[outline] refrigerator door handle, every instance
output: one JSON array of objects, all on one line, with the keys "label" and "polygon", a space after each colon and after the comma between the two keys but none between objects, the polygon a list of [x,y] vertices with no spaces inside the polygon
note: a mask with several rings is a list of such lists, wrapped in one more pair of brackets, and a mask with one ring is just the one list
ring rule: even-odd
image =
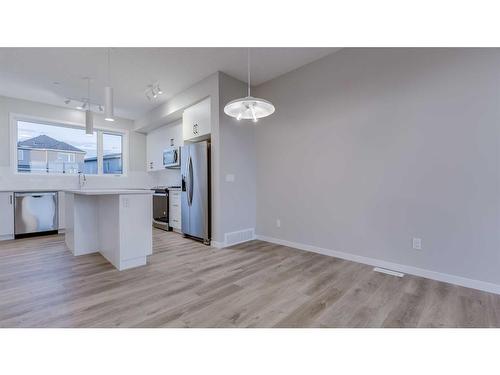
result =
[{"label": "refrigerator door handle", "polygon": [[193,172],[192,160],[191,156],[189,156],[188,167],[189,185],[188,183],[189,188],[188,193],[188,203],[190,207],[192,205],[193,195],[193,181],[194,183]]}]

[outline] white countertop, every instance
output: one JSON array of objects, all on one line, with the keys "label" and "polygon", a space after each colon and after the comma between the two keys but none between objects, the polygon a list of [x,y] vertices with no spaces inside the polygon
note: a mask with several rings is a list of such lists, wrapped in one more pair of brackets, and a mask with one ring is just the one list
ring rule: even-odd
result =
[{"label": "white countertop", "polygon": [[64,190],[64,192],[83,195],[114,195],[137,194],[141,194],[150,195],[154,193],[153,191],[146,189],[84,189],[78,190]]}]

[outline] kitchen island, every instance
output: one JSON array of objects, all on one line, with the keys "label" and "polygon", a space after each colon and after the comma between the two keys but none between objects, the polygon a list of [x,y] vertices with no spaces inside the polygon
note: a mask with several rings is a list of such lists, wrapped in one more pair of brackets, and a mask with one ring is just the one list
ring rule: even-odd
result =
[{"label": "kitchen island", "polygon": [[75,256],[99,252],[119,270],[123,270],[147,264],[147,256],[152,254],[152,191],[148,190],[108,189],[92,190],[83,189],[81,190],[65,190],[66,200],[65,206],[66,220],[65,240],[68,247]]}]

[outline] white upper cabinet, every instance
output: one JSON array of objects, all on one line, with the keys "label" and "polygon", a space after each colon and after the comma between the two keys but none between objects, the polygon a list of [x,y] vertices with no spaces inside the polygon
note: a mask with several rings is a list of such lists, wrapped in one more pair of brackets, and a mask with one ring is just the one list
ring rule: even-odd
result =
[{"label": "white upper cabinet", "polygon": [[179,147],[183,145],[182,128],[182,123],[180,120],[176,122],[156,129],[148,133],[146,138],[147,144],[147,165],[146,167],[147,171],[155,171],[164,169],[163,160],[163,151],[170,147]]},{"label": "white upper cabinet", "polygon": [[13,192],[0,192],[0,239],[9,239],[13,238],[14,234],[14,219],[13,196]]},{"label": "white upper cabinet", "polygon": [[182,120],[180,120],[178,121],[172,125],[167,127],[167,138],[168,144],[166,148],[171,147],[179,147],[184,145],[183,139]]},{"label": "white upper cabinet", "polygon": [[183,136],[184,140],[196,140],[206,138],[211,133],[210,114],[210,98],[208,98],[184,110],[183,115]]},{"label": "white upper cabinet", "polygon": [[164,145],[166,145],[166,138],[164,129],[163,127],[154,130],[148,133],[146,138],[147,144],[147,170],[150,171],[160,170],[164,168],[163,165],[163,155]]}]

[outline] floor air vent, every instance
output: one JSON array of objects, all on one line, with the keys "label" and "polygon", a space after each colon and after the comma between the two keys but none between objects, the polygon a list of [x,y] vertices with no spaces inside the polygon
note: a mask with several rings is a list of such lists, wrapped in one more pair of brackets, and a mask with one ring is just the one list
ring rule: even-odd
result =
[{"label": "floor air vent", "polygon": [[229,246],[248,241],[253,240],[255,237],[254,229],[252,228],[250,229],[246,229],[244,230],[227,233],[225,233],[225,239],[224,244],[225,246]]}]

